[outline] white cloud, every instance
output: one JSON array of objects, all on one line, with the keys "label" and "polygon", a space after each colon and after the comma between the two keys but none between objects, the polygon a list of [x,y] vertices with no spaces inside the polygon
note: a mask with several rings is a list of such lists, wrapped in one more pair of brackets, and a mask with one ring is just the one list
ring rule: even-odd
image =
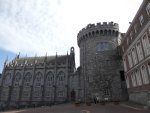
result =
[{"label": "white cloud", "polygon": [[123,0],[125,1],[119,0],[18,0],[0,0],[0,47],[6,49],[15,53],[21,52],[23,54],[29,54],[33,56],[36,52],[39,55],[45,55],[46,52],[51,55],[56,53],[56,50],[60,54],[66,54],[68,49],[69,50],[71,46],[75,46],[77,55],[76,53],[77,64],[78,66],[79,57],[79,53],[77,45],[77,32],[84,27],[89,23],[94,23],[106,21],[113,21],[119,23],[121,32],[126,32],[129,25],[128,22],[132,20],[138,8],[142,1],[138,0]]}]

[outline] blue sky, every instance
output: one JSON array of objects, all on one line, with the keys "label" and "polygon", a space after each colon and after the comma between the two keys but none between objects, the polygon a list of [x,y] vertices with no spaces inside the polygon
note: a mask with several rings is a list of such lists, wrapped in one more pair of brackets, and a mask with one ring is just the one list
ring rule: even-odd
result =
[{"label": "blue sky", "polygon": [[13,59],[16,55],[16,54],[3,49],[0,49],[0,72],[1,74],[4,64],[4,63],[8,57],[9,61]]},{"label": "blue sky", "polygon": [[104,22],[108,22],[113,21],[119,24],[120,28],[120,32],[125,32],[129,26],[129,22],[131,22],[134,16],[143,0],[0,0],[0,73],[3,67],[3,63],[7,55],[9,59],[10,59],[20,52],[22,56],[28,55],[29,56],[35,56],[36,53],[39,56],[43,56],[46,52],[50,55],[58,54],[65,54],[69,51],[71,46],[75,46],[76,58],[76,62],[79,67],[79,49],[77,45],[77,33],[84,27],[88,24],[91,23]]}]

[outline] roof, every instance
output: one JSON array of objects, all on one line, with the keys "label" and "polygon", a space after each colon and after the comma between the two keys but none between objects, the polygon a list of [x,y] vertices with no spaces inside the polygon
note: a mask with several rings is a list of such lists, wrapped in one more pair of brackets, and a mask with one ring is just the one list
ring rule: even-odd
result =
[{"label": "roof", "polygon": [[[26,64],[24,63],[31,64],[38,63],[42,63],[46,61],[46,62],[50,62],[54,63],[57,58],[57,62],[65,62],[67,58],[67,55],[63,55],[57,56],[59,55],[55,56],[57,55],[53,56],[45,56],[35,57],[37,56],[33,57],[28,57],[16,58],[10,62],[9,61],[10,64],[14,62],[18,64]],[[68,56],[69,58],[69,55]]]}]

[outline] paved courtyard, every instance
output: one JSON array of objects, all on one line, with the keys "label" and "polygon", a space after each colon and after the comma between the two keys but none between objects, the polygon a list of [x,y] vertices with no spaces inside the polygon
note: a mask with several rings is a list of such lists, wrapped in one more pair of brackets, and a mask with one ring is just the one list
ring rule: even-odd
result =
[{"label": "paved courtyard", "polygon": [[79,106],[78,107],[73,104],[64,104],[51,106],[51,107],[47,106],[32,108],[28,108],[19,110],[15,110],[0,112],[3,113],[150,113],[150,110],[145,110],[141,107],[137,106],[132,106],[125,104],[121,103],[123,104],[116,105],[112,103],[110,103],[105,105],[95,104],[97,105],[93,104],[91,106],[87,106],[84,104],[82,104]]}]

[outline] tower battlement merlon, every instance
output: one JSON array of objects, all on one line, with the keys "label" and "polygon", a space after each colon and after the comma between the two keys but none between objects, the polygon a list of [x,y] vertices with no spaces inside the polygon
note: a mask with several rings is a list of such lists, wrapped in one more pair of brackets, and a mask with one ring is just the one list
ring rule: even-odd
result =
[{"label": "tower battlement merlon", "polygon": [[89,24],[81,30],[79,32],[77,36],[78,46],[80,42],[82,39],[85,39],[89,37],[95,37],[96,34],[98,36],[99,35],[103,36],[101,35],[106,36],[106,35],[109,36],[107,35],[113,36],[117,36],[119,32],[119,25],[117,23],[111,22],[102,22],[104,23],[98,22],[100,23],[93,24]]}]

